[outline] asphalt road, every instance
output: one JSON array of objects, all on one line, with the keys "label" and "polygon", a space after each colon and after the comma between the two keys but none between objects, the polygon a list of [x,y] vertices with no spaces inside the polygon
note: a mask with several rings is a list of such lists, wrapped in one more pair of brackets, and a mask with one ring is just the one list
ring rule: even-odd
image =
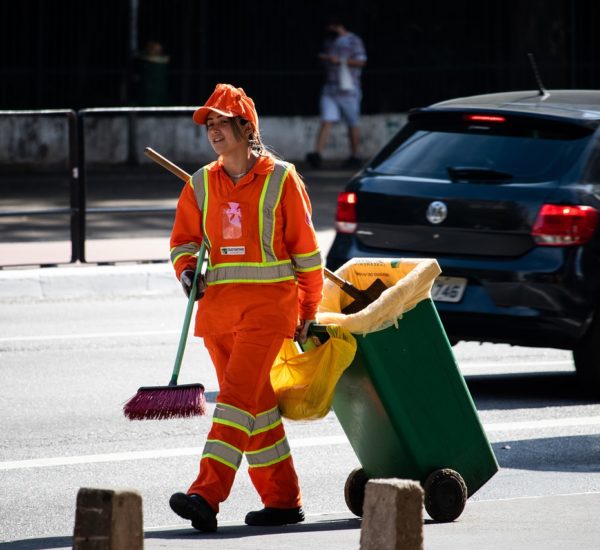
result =
[{"label": "asphalt road", "polygon": [[[0,548],[27,550],[71,547],[76,495],[79,487],[134,488],[143,495],[146,548],[199,548],[202,544],[187,524],[168,509],[170,493],[186,489],[196,473],[198,460],[209,425],[209,417],[155,422],[130,422],[123,417],[120,406],[142,385],[163,385],[169,380],[186,302],[180,295],[169,296],[0,302]],[[424,524],[426,550],[519,548],[552,550],[597,548],[600,535],[592,511],[600,501],[600,404],[584,397],[574,378],[570,354],[564,351],[459,343],[454,350],[502,470],[471,498],[459,521],[449,525]],[[287,422],[287,430],[301,482],[309,526],[286,531],[284,546],[279,537],[253,538],[241,526],[246,511],[261,507],[245,472],[241,470],[229,499],[222,507],[219,520],[225,534],[217,542],[218,548],[357,548],[361,524],[346,508],[342,490],[348,474],[359,464],[333,412],[317,422]],[[170,224],[168,216],[114,217],[90,217],[90,235],[110,243],[116,237],[164,237]],[[307,175],[316,225],[325,251],[330,240],[335,198],[349,174],[332,171]],[[131,186],[89,187],[92,208],[128,204],[135,206],[174,205],[177,182],[148,195],[138,191],[140,185],[147,191],[147,180]],[[3,224],[3,242],[69,238],[61,221],[17,217],[14,226]],[[210,403],[215,401],[216,380],[201,341],[189,338],[180,382],[204,382]],[[512,524],[518,519],[521,545],[504,545],[503,529],[514,539]],[[44,207],[51,195],[32,193],[25,207]],[[18,189],[7,207],[19,208]],[[127,191],[115,204],[116,191]]]},{"label": "asphalt road", "polygon": [[[185,302],[180,296],[83,300],[2,302],[0,306],[0,512],[0,548],[52,548],[50,537],[69,537],[73,531],[76,493],[80,487],[135,488],[143,495],[145,529],[187,528],[186,522],[171,513],[167,501],[172,492],[185,490],[196,474],[198,458],[209,426],[209,417],[155,422],[130,422],[121,415],[121,404],[142,385],[161,385],[167,383],[176,349]],[[562,351],[460,343],[455,352],[502,470],[468,501],[475,523],[479,512],[495,502],[532,497],[600,492],[600,404],[584,398],[575,382],[570,354]],[[286,425],[303,490],[305,510],[310,519],[331,518],[357,526],[342,496],[346,477],[358,463],[333,412],[321,421],[290,422]],[[210,401],[215,401],[216,379],[200,340],[189,338],[180,382],[203,382]],[[229,500],[223,506],[219,517],[221,524],[241,524],[246,511],[261,507],[245,472],[241,469]],[[424,536],[433,543],[442,531],[436,525],[427,524]],[[39,544],[17,543],[33,537]],[[442,538],[437,546],[428,544],[426,548],[444,548]],[[567,526],[574,530],[587,528],[584,524]]]}]

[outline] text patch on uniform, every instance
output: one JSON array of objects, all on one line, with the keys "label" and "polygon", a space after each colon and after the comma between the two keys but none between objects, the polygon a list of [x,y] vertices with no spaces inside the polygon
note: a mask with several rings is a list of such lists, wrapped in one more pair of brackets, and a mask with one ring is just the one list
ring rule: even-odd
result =
[{"label": "text patch on uniform", "polygon": [[220,251],[222,255],[244,255],[245,253],[245,246],[232,246],[230,247],[220,247]]}]

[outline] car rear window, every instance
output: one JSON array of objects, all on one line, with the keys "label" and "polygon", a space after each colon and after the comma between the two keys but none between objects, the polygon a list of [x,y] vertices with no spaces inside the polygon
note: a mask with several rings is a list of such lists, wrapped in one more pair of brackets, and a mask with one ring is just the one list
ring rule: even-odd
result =
[{"label": "car rear window", "polygon": [[411,115],[408,124],[373,161],[371,168],[380,173],[448,180],[452,172],[483,174],[503,174],[504,178],[495,176],[498,181],[513,181],[529,183],[557,180],[568,171],[579,157],[593,133],[593,129],[584,126],[530,117],[505,115],[496,113],[418,113]]}]

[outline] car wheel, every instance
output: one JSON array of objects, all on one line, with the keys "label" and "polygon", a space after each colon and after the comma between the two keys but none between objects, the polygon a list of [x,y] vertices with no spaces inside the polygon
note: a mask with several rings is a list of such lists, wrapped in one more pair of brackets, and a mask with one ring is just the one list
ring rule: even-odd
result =
[{"label": "car wheel", "polygon": [[459,473],[451,469],[446,468],[433,471],[427,478],[423,487],[424,493],[424,502],[426,511],[434,521],[441,522],[451,522],[458,518],[464,510],[466,503],[468,494],[466,485]]},{"label": "car wheel", "polygon": [[599,343],[600,335],[600,318],[596,318],[583,339],[573,351],[573,357],[577,374],[580,379],[586,388],[590,390],[596,395],[600,394],[600,347]]},{"label": "car wheel", "polygon": [[349,475],[346,481],[344,489],[344,494],[346,503],[350,511],[358,517],[362,517],[363,513],[363,507],[365,495],[365,490],[368,479],[363,468],[357,466]]}]

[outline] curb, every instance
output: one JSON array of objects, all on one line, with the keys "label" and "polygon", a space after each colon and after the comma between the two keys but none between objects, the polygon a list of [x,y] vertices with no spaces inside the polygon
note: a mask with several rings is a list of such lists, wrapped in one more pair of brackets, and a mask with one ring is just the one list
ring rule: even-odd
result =
[{"label": "curb", "polygon": [[145,264],[125,266],[83,266],[14,270],[0,272],[0,301],[7,301],[28,299],[37,300],[102,296],[149,295],[180,293],[181,289],[170,263],[162,264]]},{"label": "curb", "polygon": [[[83,297],[140,296],[181,294],[181,288],[169,261],[158,263],[133,263],[118,265],[97,265],[83,264],[36,268],[13,268],[0,271],[0,302],[30,300],[43,300],[79,298]],[[333,229],[316,231],[318,239],[325,258],[336,233]]]}]

